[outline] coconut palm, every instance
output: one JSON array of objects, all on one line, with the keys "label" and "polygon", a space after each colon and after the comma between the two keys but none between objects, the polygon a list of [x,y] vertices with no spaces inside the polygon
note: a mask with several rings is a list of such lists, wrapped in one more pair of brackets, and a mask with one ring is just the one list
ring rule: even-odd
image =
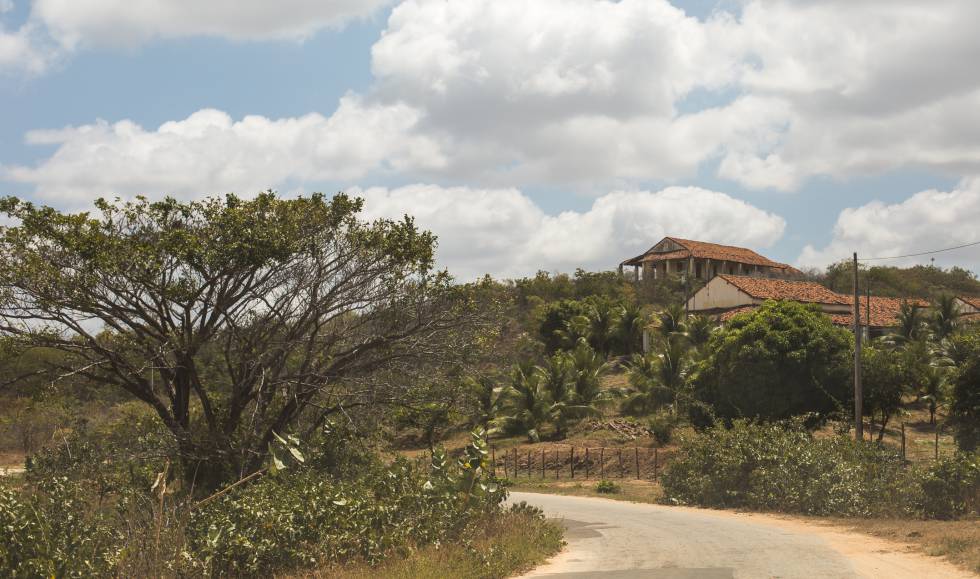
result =
[{"label": "coconut palm", "polygon": [[683,305],[675,303],[667,306],[660,312],[655,315],[654,323],[660,334],[665,337],[675,334],[683,334],[687,331],[685,323],[686,313]]},{"label": "coconut palm", "polygon": [[467,381],[476,398],[476,408],[475,425],[481,426],[485,430],[489,430],[490,423],[494,421],[500,413],[506,400],[503,389],[498,386],[496,380],[489,376],[480,376]]},{"label": "coconut palm", "polygon": [[617,319],[615,330],[616,339],[622,352],[630,356],[642,348],[642,338],[645,320],[640,306],[631,302],[620,307]]},{"label": "coconut palm", "polygon": [[929,321],[931,329],[936,339],[941,340],[945,339],[952,335],[956,329],[958,319],[960,315],[956,305],[954,296],[947,294],[943,294],[936,300],[932,306],[932,314]]},{"label": "coconut palm", "polygon": [[604,392],[600,389],[602,375],[608,371],[609,366],[602,357],[582,340],[569,355],[571,365],[570,369],[575,401],[582,405],[594,405],[604,400]]},{"label": "coconut palm", "polygon": [[506,404],[509,414],[498,420],[501,430],[508,432],[518,432],[526,435],[530,442],[538,442],[544,425],[548,422],[551,405],[549,395],[542,383],[540,375],[533,366],[525,365],[515,365],[511,375],[511,382],[506,392]]},{"label": "coconut palm", "polygon": [[632,391],[623,404],[623,412],[634,415],[647,414],[664,405],[668,405],[672,414],[676,414],[687,390],[690,365],[689,353],[682,335],[674,334],[663,338],[659,341],[657,350],[646,355],[635,355],[630,365],[629,382]]},{"label": "coconut palm", "polygon": [[618,308],[613,307],[608,301],[598,300],[591,305],[589,313],[589,327],[588,340],[591,347],[605,357],[608,357],[615,336]]},{"label": "coconut palm", "polygon": [[554,425],[556,439],[562,439],[566,436],[569,424],[573,420],[596,414],[597,410],[591,404],[579,402],[575,389],[575,381],[573,375],[573,362],[571,356],[564,352],[558,352],[545,360],[543,364],[535,369],[543,390],[547,392],[550,404],[547,410],[547,417]]},{"label": "coconut palm", "polygon": [[702,315],[692,315],[687,318],[686,326],[688,342],[695,348],[701,349],[709,340],[716,327],[715,324],[709,317]]},{"label": "coconut palm", "polygon": [[899,344],[910,342],[919,339],[923,334],[925,322],[921,309],[917,306],[905,300],[900,303],[900,308],[897,318],[898,325],[895,332],[890,337],[894,343]]}]

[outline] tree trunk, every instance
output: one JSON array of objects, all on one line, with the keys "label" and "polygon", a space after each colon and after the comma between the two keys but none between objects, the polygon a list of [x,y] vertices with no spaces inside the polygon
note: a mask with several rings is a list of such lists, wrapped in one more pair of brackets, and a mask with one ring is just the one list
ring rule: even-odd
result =
[{"label": "tree trunk", "polygon": [[883,412],[883,416],[881,426],[877,440],[879,443],[882,442],[885,431],[886,424],[890,418],[888,414]]}]

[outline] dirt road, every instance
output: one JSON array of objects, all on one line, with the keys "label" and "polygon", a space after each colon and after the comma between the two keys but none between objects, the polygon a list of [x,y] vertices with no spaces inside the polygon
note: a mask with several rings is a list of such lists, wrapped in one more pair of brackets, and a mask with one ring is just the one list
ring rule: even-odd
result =
[{"label": "dirt road", "polygon": [[510,501],[524,501],[543,508],[548,516],[561,518],[566,526],[566,550],[525,577],[628,579],[651,578],[662,579],[855,578],[922,579],[969,578],[975,576],[940,559],[909,552],[902,545],[820,524],[781,516],[642,504],[604,499],[514,492]]}]

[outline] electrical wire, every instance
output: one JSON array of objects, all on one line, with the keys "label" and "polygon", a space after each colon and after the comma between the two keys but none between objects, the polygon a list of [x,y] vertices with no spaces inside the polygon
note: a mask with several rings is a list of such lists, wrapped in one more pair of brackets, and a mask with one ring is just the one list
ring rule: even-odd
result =
[{"label": "electrical wire", "polygon": [[903,255],[865,258],[858,258],[859,262],[897,259],[921,256],[940,253],[968,247],[980,245],[980,241],[974,242],[947,248]]}]

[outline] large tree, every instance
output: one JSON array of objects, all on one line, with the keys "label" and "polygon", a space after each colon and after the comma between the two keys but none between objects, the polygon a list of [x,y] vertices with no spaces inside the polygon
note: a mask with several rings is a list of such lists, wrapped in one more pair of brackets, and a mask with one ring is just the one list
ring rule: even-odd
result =
[{"label": "large tree", "polygon": [[177,440],[186,472],[198,472],[198,484],[213,484],[260,468],[276,435],[303,427],[309,433],[331,415],[354,407],[396,401],[412,373],[460,355],[471,345],[469,307],[446,273],[432,272],[435,237],[416,228],[412,220],[364,222],[358,219],[362,201],[341,194],[282,199],[270,192],[246,201],[233,195],[196,201],[96,201],[97,211],[71,214],[11,198],[0,200],[0,207],[17,225],[0,229],[0,331],[21,345],[49,348],[68,353],[51,368],[60,377],[76,375],[120,388],[152,407]]},{"label": "large tree", "polygon": [[825,412],[849,408],[849,383],[853,345],[847,331],[833,326],[830,319],[814,307],[792,302],[767,301],[753,312],[734,316],[726,326],[711,336],[694,380],[697,397],[716,412],[717,416],[727,419],[740,418],[782,419],[809,412]]}]

